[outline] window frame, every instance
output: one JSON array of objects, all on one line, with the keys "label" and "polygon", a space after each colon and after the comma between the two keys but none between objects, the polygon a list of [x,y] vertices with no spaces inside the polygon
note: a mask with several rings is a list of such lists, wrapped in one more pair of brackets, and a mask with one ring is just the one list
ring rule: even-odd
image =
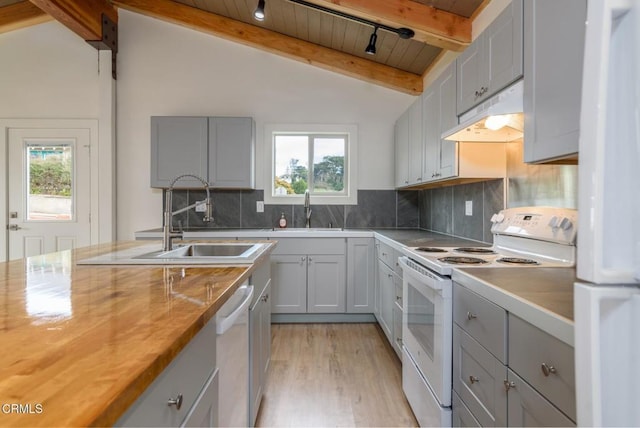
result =
[{"label": "window frame", "polygon": [[[304,195],[275,195],[273,179],[275,175],[275,136],[279,134],[299,134],[317,137],[336,135],[347,135],[345,151],[344,177],[345,181],[344,191],[340,194],[332,193],[327,195],[320,193],[311,193],[311,204],[334,205],[357,205],[358,176],[357,165],[358,131],[357,125],[349,124],[266,124],[264,136],[267,158],[267,163],[264,196],[265,203],[277,205],[300,205],[304,203]],[[313,166],[312,158],[309,168],[311,174]],[[310,149],[307,155],[309,159],[313,153]],[[312,183],[308,183],[310,191],[313,187]]]}]

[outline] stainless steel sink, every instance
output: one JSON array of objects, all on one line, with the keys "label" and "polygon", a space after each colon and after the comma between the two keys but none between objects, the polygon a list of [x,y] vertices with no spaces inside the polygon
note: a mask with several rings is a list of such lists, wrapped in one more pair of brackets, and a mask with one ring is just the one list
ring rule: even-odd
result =
[{"label": "stainless steel sink", "polygon": [[236,264],[252,264],[269,245],[264,243],[257,243],[253,244],[245,243],[219,242],[221,243],[199,243],[180,245],[169,251],[163,251],[156,245],[152,247],[133,249],[110,253],[78,261],[78,264],[225,264],[229,265]]}]

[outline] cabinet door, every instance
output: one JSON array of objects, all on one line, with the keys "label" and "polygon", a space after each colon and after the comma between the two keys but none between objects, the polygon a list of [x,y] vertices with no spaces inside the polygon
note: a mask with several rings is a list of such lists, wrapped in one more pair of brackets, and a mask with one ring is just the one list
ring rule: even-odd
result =
[{"label": "cabinet door", "polygon": [[396,122],[395,127],[395,181],[396,187],[402,187],[409,184],[409,173],[408,169],[409,157],[409,115],[407,110]]},{"label": "cabinet door", "polygon": [[393,348],[400,359],[402,359],[402,317],[403,313],[402,309],[398,304],[394,304],[392,308],[392,312],[393,326],[392,330],[393,332],[393,339],[392,344]]},{"label": "cabinet door", "polygon": [[479,93],[483,87],[487,84],[486,68],[484,64],[485,59],[484,50],[484,34],[480,34],[474,42],[465,49],[456,60],[457,76],[457,97],[456,110],[459,115],[463,114],[477,104],[481,99]]},{"label": "cabinet door", "polygon": [[213,427],[218,426],[218,369],[211,375],[190,411],[181,425],[183,427]]},{"label": "cabinet door", "polygon": [[249,407],[250,425],[254,427],[262,397],[264,392],[267,378],[267,371],[270,363],[271,345],[271,302],[270,298],[271,286],[271,282],[269,279],[267,284],[250,313],[250,382]]},{"label": "cabinet door", "polygon": [[[167,188],[175,177],[184,174],[193,174],[208,180],[207,166],[208,146],[208,125],[207,118],[201,117],[151,117],[151,177],[150,182],[152,187]],[[201,182],[191,179],[184,179],[176,183],[176,187],[188,188],[189,187],[202,187]]]},{"label": "cabinet door", "polygon": [[435,152],[437,152],[436,165],[436,173],[440,179],[458,176],[457,159],[457,151],[458,143],[442,139],[441,134],[458,124],[458,117],[456,113],[456,69],[454,64],[451,64],[436,81],[438,97],[439,125],[437,136],[435,140]]},{"label": "cabinet door", "polygon": [[487,92],[477,100],[481,101],[497,93],[522,76],[523,72],[523,0],[512,0],[511,4],[495,19],[483,33],[484,41],[486,74],[487,78]]},{"label": "cabinet door", "polygon": [[375,300],[374,294],[375,272],[375,259],[374,242],[373,238],[348,238],[347,243],[347,305],[346,309],[347,313],[373,313]]},{"label": "cabinet door", "polygon": [[541,395],[509,369],[508,372],[508,380],[511,386],[508,392],[508,426],[527,427],[575,426],[575,424]]},{"label": "cabinet door", "polygon": [[379,263],[379,282],[380,304],[380,325],[390,342],[393,342],[393,310],[395,299],[395,288],[393,279],[394,275],[392,271],[383,263]]},{"label": "cabinet door", "polygon": [[586,0],[569,0],[563,1],[545,0],[525,1],[524,25],[525,35],[525,48],[524,111],[525,121],[524,162],[537,162],[565,157],[577,154],[578,147],[586,12]]},{"label": "cabinet door", "polygon": [[212,186],[220,188],[254,188],[254,179],[255,125],[253,119],[245,117],[213,117],[209,119],[209,146],[208,165],[209,181]]},{"label": "cabinet door", "polygon": [[261,346],[261,356],[262,364],[261,369],[262,373],[261,380],[263,389],[265,388],[271,357],[271,281],[270,279],[266,289],[265,287],[264,299],[261,303],[260,323],[261,333],[260,335],[261,339],[260,348]]},{"label": "cabinet door", "polygon": [[424,169],[422,175],[426,182],[430,181],[437,180],[438,166],[440,153],[439,152],[440,128],[439,122],[440,118],[438,85],[434,82],[423,93],[422,99],[423,105],[423,142],[424,146],[423,157],[424,155],[423,164]]},{"label": "cabinet door", "polygon": [[411,106],[409,109],[409,121],[408,166],[409,171],[408,176],[409,184],[415,184],[423,181],[422,172],[423,146],[423,140],[422,136],[423,132],[423,118],[422,101],[419,97]]},{"label": "cabinet door", "polygon": [[271,256],[272,294],[272,303],[271,307],[272,313],[306,313],[307,309],[307,257],[296,255],[272,255]]},{"label": "cabinet door", "polygon": [[344,313],[346,306],[346,264],[344,255],[308,255],[307,291],[308,295],[307,310],[308,313]]}]

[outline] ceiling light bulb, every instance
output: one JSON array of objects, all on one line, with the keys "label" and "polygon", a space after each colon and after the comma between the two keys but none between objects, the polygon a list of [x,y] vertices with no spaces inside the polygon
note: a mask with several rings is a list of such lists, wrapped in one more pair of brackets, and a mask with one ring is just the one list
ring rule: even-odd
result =
[{"label": "ceiling light bulb", "polygon": [[376,34],[378,27],[376,27],[378,26],[374,27],[374,32],[371,34],[369,43],[365,50],[365,53],[372,55],[376,55],[376,48],[377,34]]},{"label": "ceiling light bulb", "polygon": [[495,131],[500,129],[504,127],[508,123],[510,119],[510,115],[505,115],[489,116],[485,121],[485,128]]},{"label": "ceiling light bulb", "polygon": [[265,15],[264,9],[265,5],[265,0],[259,0],[256,8],[253,15],[256,20],[260,21],[264,21]]}]

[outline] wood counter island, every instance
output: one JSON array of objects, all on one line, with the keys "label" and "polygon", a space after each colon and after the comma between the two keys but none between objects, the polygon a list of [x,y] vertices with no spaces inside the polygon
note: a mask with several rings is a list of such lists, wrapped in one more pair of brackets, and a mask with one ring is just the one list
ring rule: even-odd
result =
[{"label": "wood counter island", "polygon": [[0,426],[104,426],[113,424],[180,352],[271,251],[267,251],[251,266],[221,266],[77,265],[76,261],[106,253],[139,247],[140,242],[120,242],[49,254],[0,264],[0,409]]}]

